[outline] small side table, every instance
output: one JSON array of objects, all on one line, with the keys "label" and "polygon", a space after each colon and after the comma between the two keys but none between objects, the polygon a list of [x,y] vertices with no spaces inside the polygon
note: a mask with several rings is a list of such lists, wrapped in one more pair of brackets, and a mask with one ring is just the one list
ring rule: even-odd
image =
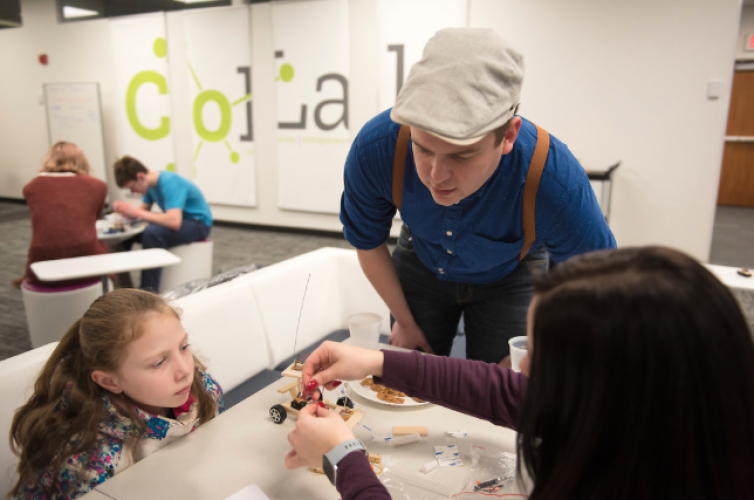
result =
[{"label": "small side table", "polygon": [[95,276],[102,276],[103,294],[109,291],[108,275],[122,272],[171,266],[182,262],[179,257],[164,249],[148,249],[144,250],[87,256],[64,259],[36,262],[30,265],[32,270],[40,281],[57,281]]}]

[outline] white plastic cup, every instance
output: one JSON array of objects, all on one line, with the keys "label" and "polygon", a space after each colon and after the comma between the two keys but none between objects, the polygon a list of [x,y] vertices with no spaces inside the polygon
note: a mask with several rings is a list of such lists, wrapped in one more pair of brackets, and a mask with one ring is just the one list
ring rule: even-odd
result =
[{"label": "white plastic cup", "polygon": [[512,368],[516,373],[521,371],[519,366],[521,359],[528,353],[527,336],[517,336],[509,339],[509,344]]},{"label": "white plastic cup", "polygon": [[374,350],[377,350],[379,343],[380,329],[382,322],[382,317],[374,313],[358,313],[350,316],[348,319],[350,335],[352,345]]}]

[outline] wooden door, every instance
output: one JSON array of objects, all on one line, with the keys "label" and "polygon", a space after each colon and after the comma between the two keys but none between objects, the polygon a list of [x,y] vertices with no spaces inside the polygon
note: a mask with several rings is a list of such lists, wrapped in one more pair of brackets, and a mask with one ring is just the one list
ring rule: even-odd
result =
[{"label": "wooden door", "polygon": [[736,70],[734,75],[727,127],[726,136],[718,198],[718,205],[754,206],[754,71]]}]

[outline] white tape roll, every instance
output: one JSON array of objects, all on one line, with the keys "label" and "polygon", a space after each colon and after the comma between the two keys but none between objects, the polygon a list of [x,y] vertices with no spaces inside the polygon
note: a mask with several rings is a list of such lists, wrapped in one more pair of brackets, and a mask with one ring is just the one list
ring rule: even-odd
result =
[{"label": "white tape roll", "polygon": [[390,447],[397,446],[413,443],[421,440],[421,436],[418,432],[414,434],[406,435],[407,436],[393,437],[390,441]]}]

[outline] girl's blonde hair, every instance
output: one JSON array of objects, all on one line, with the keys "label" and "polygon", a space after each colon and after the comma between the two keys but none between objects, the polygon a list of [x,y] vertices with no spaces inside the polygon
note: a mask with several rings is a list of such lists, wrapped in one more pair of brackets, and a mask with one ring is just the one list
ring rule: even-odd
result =
[{"label": "girl's blonde hair", "polygon": [[[16,411],[10,430],[10,447],[19,458],[18,468],[19,480],[9,494],[16,497],[25,485],[33,483],[41,490],[51,494],[55,484],[42,485],[38,473],[51,469],[53,481],[64,462],[70,456],[90,450],[96,444],[99,422],[108,417],[103,401],[105,395],[138,429],[137,435],[128,443],[135,460],[136,446],[132,446],[147,429],[140,417],[136,414],[134,404],[123,395],[108,392],[93,381],[91,375],[94,370],[117,371],[125,359],[127,346],[142,334],[145,322],[151,313],[167,314],[179,318],[178,313],[158,295],[135,289],[118,289],[97,298],[81,318],[72,325],[48,360],[34,385],[34,393],[28,402]],[[195,369],[191,391],[198,401],[199,425],[214,417],[217,407],[215,400],[203,387],[201,374]],[[194,365],[201,369],[205,368],[195,356]]]},{"label": "girl's blonde hair", "polygon": [[76,174],[83,174],[88,175],[90,172],[90,166],[88,161],[81,149],[75,144],[63,141],[60,141],[53,145],[48,152],[43,162],[40,172],[72,172]]}]

